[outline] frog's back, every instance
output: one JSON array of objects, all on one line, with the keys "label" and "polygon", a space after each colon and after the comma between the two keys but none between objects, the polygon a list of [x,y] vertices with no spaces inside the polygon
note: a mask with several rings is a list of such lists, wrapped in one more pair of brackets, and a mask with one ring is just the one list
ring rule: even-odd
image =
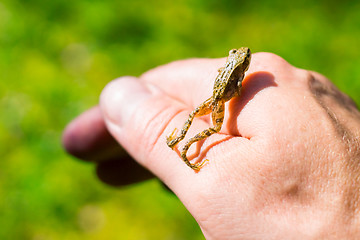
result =
[{"label": "frog's back", "polygon": [[219,69],[219,73],[216,78],[214,85],[213,92],[213,99],[214,101],[222,99],[226,101],[230,99],[238,91],[244,76],[244,73],[248,68],[250,62],[251,54],[250,49],[246,47],[243,47],[239,49],[233,49],[229,51],[229,55],[226,62],[225,66],[223,68]]},{"label": "frog's back", "polygon": [[231,63],[227,63],[227,64],[217,76],[214,84],[213,93],[213,99],[219,99],[223,98],[224,94],[229,82],[230,77],[234,69],[232,68],[231,67]]}]

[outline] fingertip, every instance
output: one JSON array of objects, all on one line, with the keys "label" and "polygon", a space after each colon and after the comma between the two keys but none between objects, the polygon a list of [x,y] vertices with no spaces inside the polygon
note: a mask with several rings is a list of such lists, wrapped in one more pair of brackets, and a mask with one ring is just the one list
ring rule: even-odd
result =
[{"label": "fingertip", "polygon": [[79,149],[77,145],[74,143],[77,143],[78,136],[76,133],[76,124],[73,119],[65,128],[62,135],[61,140],[62,145],[66,152],[77,157],[78,157],[82,154],[79,153]]},{"label": "fingertip", "polygon": [[121,154],[124,151],[107,130],[99,108],[98,106],[95,106],[80,115],[67,125],[63,133],[61,141],[64,148],[68,153],[78,158],[85,160],[97,161],[108,157]]},{"label": "fingertip", "polygon": [[106,86],[103,90],[100,97],[100,105],[102,113],[106,121],[110,122],[120,127],[126,125],[129,120],[136,109],[136,106],[139,101],[142,101],[149,96],[147,89],[140,83],[136,77],[125,76],[112,81],[108,84]]},{"label": "fingertip", "polygon": [[98,107],[95,107],[88,110],[77,117],[70,122],[65,128],[62,137],[62,144],[65,150],[70,154],[81,159],[88,159],[88,152],[90,147],[95,139],[94,138],[96,134],[99,130],[99,126],[94,126],[99,124],[99,120],[96,115],[99,114],[101,117]]}]

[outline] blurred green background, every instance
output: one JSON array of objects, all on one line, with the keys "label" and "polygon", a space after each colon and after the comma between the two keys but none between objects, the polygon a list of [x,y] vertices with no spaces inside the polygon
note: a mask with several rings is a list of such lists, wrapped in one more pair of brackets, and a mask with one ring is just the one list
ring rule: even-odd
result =
[{"label": "blurred green background", "polygon": [[89,0],[68,1],[58,0],[6,0],[0,2],[0,172],[0,239],[31,239],[35,240],[80,239],[204,239],[196,223],[177,198],[166,192],[160,184],[154,180],[120,189],[112,188],[101,183],[94,174],[94,166],[74,159],[64,153],[60,141],[63,128],[75,116],[98,102],[98,96],[108,81],[123,75],[138,75],[151,68],[174,60],[193,57],[225,57],[229,49],[244,46],[250,47],[252,52],[265,51],[274,52],[298,67],[314,70],[326,75],[343,91],[360,103],[360,1],[313,1],[307,0],[299,2],[270,0],[246,1],[187,0],[181,1],[156,0],[152,1],[111,1]]}]

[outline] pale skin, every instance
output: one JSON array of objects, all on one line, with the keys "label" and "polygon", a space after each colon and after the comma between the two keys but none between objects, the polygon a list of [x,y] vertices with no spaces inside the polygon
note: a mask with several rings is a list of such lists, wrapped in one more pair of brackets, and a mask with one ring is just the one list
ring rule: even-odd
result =
[{"label": "pale skin", "polygon": [[[168,133],[182,124],[192,110],[206,99],[212,91],[213,81],[217,74],[217,69],[224,64],[225,59],[196,59],[179,61],[153,69],[138,78],[123,77],[113,81],[103,90],[100,101],[100,108],[94,108],[73,121],[65,131],[63,141],[67,150],[75,155],[91,160],[97,163],[99,177],[108,184],[121,185],[142,180],[152,176],[147,170],[160,179],[176,194],[197,221],[207,239],[360,239],[359,195],[360,189],[360,114],[352,100],[338,90],[333,84],[320,74],[293,67],[280,57],[269,53],[255,53],[244,79],[240,97],[235,97],[226,103],[224,122],[221,130],[189,150],[191,157],[212,160],[196,173],[179,159],[179,154],[171,150],[164,142]],[[202,117],[194,120],[189,132],[191,136],[211,126],[210,117]],[[107,131],[121,144],[131,157],[121,156],[112,143],[100,146],[93,144],[106,141],[115,143]]]}]

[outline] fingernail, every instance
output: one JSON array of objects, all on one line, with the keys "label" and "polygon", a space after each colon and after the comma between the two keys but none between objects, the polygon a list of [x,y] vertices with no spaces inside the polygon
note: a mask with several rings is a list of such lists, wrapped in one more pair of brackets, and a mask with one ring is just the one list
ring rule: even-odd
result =
[{"label": "fingernail", "polygon": [[149,92],[136,77],[123,77],[113,81],[106,86],[102,92],[100,98],[100,104],[102,111],[105,120],[110,122],[116,125],[121,129],[129,123],[133,117],[136,110],[140,103],[146,101],[150,96]]}]

